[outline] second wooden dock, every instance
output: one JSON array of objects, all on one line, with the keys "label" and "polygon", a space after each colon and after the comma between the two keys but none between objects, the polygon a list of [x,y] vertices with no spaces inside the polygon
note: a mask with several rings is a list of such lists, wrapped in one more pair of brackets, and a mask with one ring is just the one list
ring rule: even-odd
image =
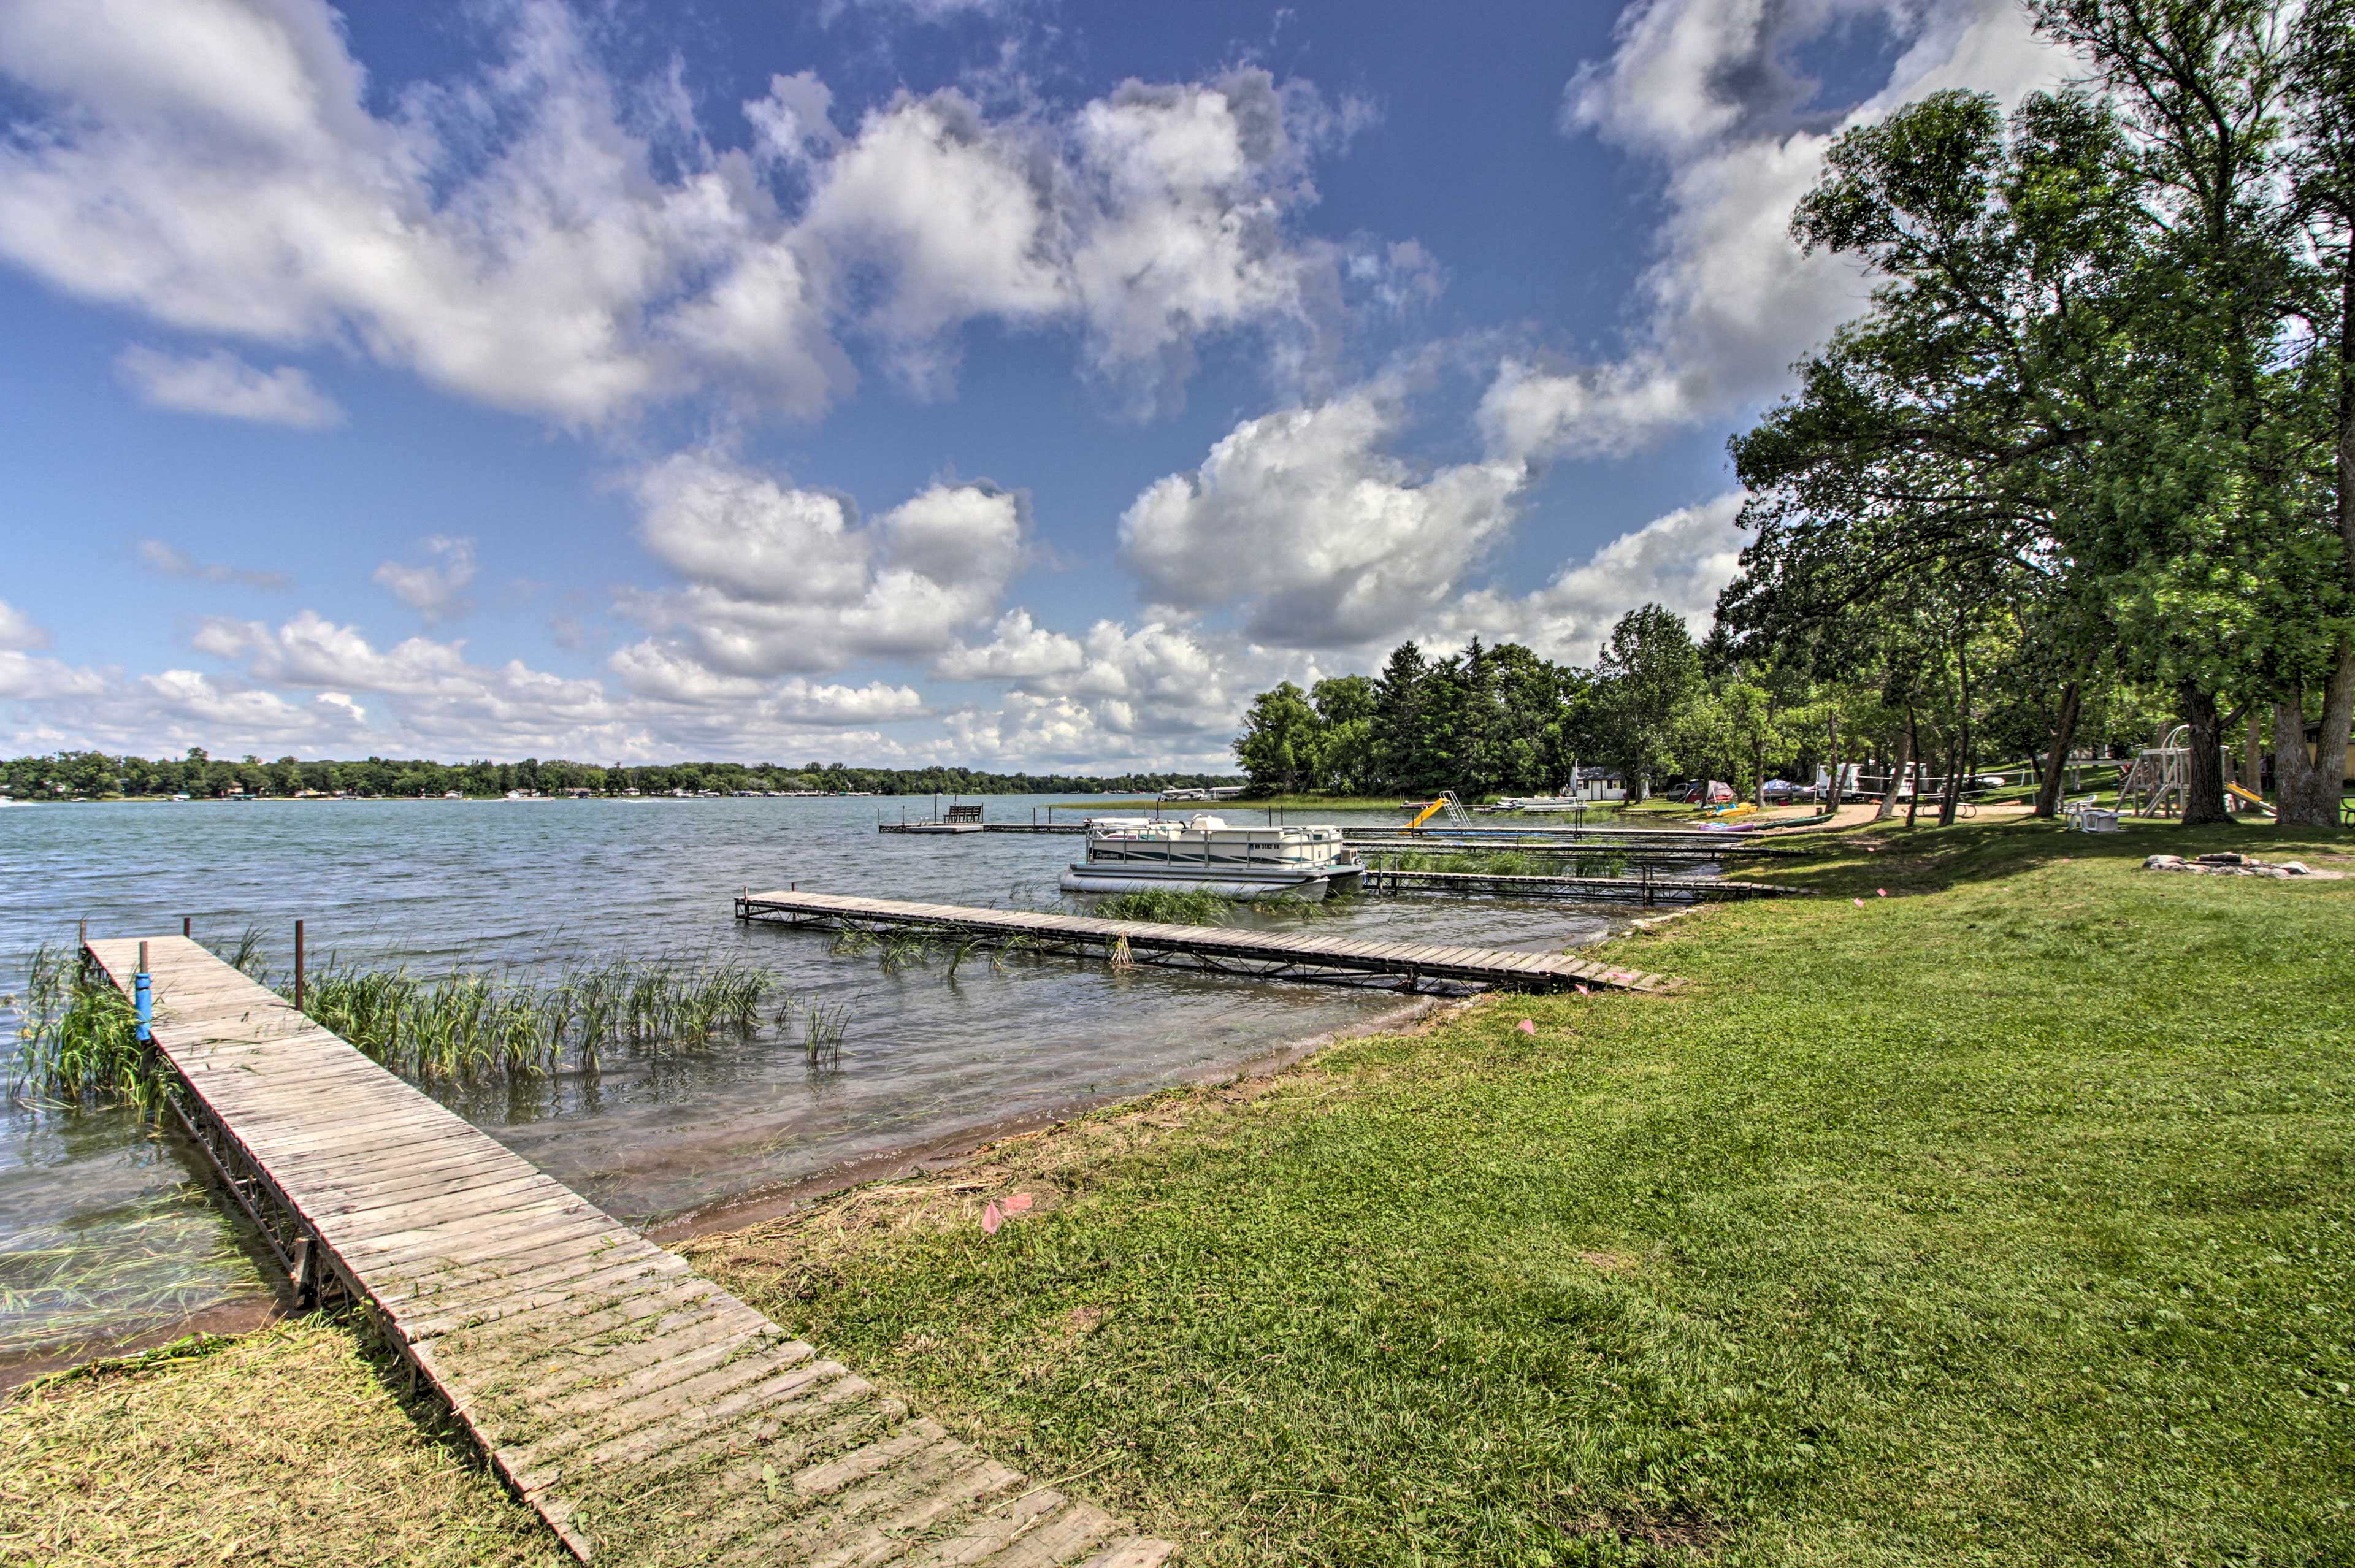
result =
[{"label": "second wooden dock", "polygon": [[1107,959],[1115,964],[1189,968],[1235,976],[1409,989],[1473,987],[1543,991],[1584,987],[1659,993],[1678,984],[1666,977],[1557,953],[1534,953],[1316,934],[1126,921],[844,896],[794,890],[741,894],[735,904],[739,920],[871,932],[928,932],[986,944]]},{"label": "second wooden dock", "polygon": [[1593,876],[1390,869],[1378,864],[1367,870],[1366,891],[1386,893],[1426,891],[1465,894],[1487,893],[1511,898],[1638,902],[1646,906],[1665,902],[1716,901],[1800,895],[1806,890],[1782,884],[1705,877],[1653,876],[1643,867],[1636,876]]}]

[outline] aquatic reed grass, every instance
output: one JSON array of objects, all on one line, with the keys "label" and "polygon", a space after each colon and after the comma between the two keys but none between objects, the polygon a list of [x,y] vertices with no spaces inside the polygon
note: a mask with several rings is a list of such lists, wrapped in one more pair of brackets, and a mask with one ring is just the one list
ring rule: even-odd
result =
[{"label": "aquatic reed grass", "polygon": [[1345,917],[1358,908],[1358,900],[1352,895],[1329,893],[1322,900],[1294,896],[1283,896],[1257,901],[1250,907],[1256,911],[1293,919],[1305,923]]},{"label": "aquatic reed grass", "polygon": [[129,1104],[151,1115],[162,1105],[165,1081],[152,1052],[140,1045],[135,1035],[136,1018],[131,1002],[112,984],[87,973],[78,951],[44,943],[28,959],[27,987],[17,1000],[18,1039],[8,1065],[11,1093],[42,1093],[72,1104]]},{"label": "aquatic reed grass", "polygon": [[1559,854],[1514,849],[1478,849],[1445,851],[1406,851],[1384,858],[1384,869],[1404,871],[1433,871],[1490,875],[1546,875],[1558,873],[1564,858]]},{"label": "aquatic reed grass", "polygon": [[264,1290],[240,1253],[234,1225],[225,1220],[204,1183],[185,1182],[65,1221],[16,1227],[0,1257],[0,1355],[70,1353],[165,1326],[229,1295],[256,1295]]},{"label": "aquatic reed grass", "polygon": [[1231,901],[1216,893],[1158,889],[1121,893],[1103,898],[1095,904],[1093,913],[1098,918],[1156,923],[1212,925],[1223,923],[1233,912]]},{"label": "aquatic reed grass", "polygon": [[884,939],[880,962],[886,972],[896,972],[907,967],[922,965],[930,959],[933,940],[931,934],[919,931],[894,933]]},{"label": "aquatic reed grass", "polygon": [[[472,1083],[496,1077],[536,1078],[569,1069],[592,1072],[615,1050],[647,1055],[703,1045],[718,1037],[749,1038],[762,1028],[766,1001],[781,988],[776,976],[740,959],[701,961],[616,959],[576,965],[549,975],[463,971],[428,981],[405,970],[329,964],[312,973],[306,982],[305,1013],[382,1065],[419,1081]],[[793,1007],[789,995],[774,1017],[781,1026]]]},{"label": "aquatic reed grass", "polygon": [[812,1066],[832,1067],[838,1059],[852,1011],[849,1003],[822,1004],[812,1000],[805,1008],[805,1056]]},{"label": "aquatic reed grass", "polygon": [[233,944],[227,951],[209,944],[206,944],[218,956],[236,969],[259,982],[267,984],[266,935],[260,927],[250,924],[240,933]]}]

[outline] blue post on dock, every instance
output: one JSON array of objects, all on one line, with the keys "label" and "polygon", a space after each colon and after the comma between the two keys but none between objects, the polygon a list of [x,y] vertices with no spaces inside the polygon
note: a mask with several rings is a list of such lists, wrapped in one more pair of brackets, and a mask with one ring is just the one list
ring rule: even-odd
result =
[{"label": "blue post on dock", "polygon": [[142,1046],[152,1046],[153,999],[148,944],[144,941],[140,943],[138,968],[133,976],[133,997],[136,1020],[135,1038]]}]

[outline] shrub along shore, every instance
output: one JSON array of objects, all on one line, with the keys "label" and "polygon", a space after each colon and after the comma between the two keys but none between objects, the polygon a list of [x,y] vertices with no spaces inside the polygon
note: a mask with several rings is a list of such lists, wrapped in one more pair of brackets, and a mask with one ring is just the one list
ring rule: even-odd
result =
[{"label": "shrub along shore", "polygon": [[[1785,873],[1822,897],[1709,907],[1614,944],[1614,955],[1698,983],[1683,997],[1487,997],[1419,1032],[1352,1040],[1271,1080],[1171,1092],[998,1145],[946,1173],[855,1189],[781,1220],[687,1244],[699,1267],[999,1457],[1186,1542],[1188,1563],[2324,1563],[2355,1534],[2355,1004],[2343,981],[2355,879],[2295,883],[2146,874],[2142,855],[2234,847],[2346,869],[2355,845],[2255,828],[2141,828],[2097,837],[2020,821],[1843,834],[1822,863]],[[291,1372],[322,1357],[314,1329],[298,1327],[229,1344],[244,1408],[234,1428],[158,1456],[155,1435],[218,1390],[188,1357],[57,1383],[0,1411],[0,1560],[128,1561],[255,1523],[258,1499],[196,1484],[264,1445],[291,1452],[331,1428],[356,1452],[421,1455],[385,1468],[368,1511],[393,1542],[435,1529],[500,1541],[515,1508],[439,1461],[395,1402]],[[103,1551],[67,1528],[101,1473],[117,1498]],[[985,1202],[1021,1191],[1034,1205],[992,1233],[980,1225]]]}]

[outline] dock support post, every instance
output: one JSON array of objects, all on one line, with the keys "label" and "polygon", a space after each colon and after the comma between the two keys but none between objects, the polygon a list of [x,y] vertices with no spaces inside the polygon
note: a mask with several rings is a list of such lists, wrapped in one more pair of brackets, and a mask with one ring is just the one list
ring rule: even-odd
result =
[{"label": "dock support post", "polygon": [[298,919],[294,923],[294,964],[293,1005],[299,1012],[304,1009],[305,991],[305,941],[304,922]]},{"label": "dock support post", "polygon": [[140,1045],[152,1048],[154,1042],[152,1031],[153,1011],[152,982],[148,943],[143,940],[139,945],[138,969],[133,976],[134,994],[133,998],[136,1019],[135,1037]]},{"label": "dock support post", "polygon": [[297,1308],[308,1308],[316,1306],[319,1293],[314,1239],[308,1235],[296,1236],[293,1245],[293,1266],[290,1277]]},{"label": "dock support post", "polygon": [[183,915],[183,939],[192,937],[192,916]]}]

